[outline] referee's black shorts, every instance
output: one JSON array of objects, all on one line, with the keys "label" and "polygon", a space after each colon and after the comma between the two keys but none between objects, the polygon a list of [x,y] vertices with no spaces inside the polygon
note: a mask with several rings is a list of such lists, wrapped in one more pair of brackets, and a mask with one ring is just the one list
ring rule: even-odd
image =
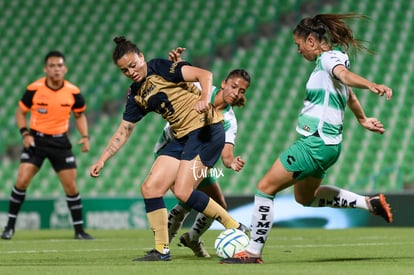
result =
[{"label": "referee's black shorts", "polygon": [[42,133],[31,130],[31,134],[34,138],[35,147],[23,148],[20,159],[21,163],[31,163],[35,165],[40,168],[46,158],[49,160],[53,168],[56,172],[66,169],[72,169],[77,167],[75,157],[72,151],[72,146],[68,137],[66,134],[54,135],[46,135]]}]

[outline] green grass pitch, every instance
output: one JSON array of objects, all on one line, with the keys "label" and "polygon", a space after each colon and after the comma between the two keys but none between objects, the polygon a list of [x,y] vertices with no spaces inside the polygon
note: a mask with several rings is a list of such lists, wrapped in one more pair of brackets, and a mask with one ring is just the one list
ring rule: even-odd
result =
[{"label": "green grass pitch", "polygon": [[173,260],[169,262],[133,262],[132,259],[141,256],[153,247],[153,236],[151,230],[88,230],[96,239],[92,241],[73,240],[73,232],[69,230],[18,230],[12,240],[0,240],[0,274],[106,274],[155,274],[159,275],[206,274],[252,275],[261,274],[399,274],[414,274],[414,232],[412,228],[362,228],[338,230],[273,228],[263,255],[264,265],[227,265],[219,264],[219,259],[215,256],[213,246],[215,238],[221,231],[209,231],[203,236],[203,240],[212,257],[208,259],[194,257],[190,249],[177,246],[177,238],[171,245]]}]

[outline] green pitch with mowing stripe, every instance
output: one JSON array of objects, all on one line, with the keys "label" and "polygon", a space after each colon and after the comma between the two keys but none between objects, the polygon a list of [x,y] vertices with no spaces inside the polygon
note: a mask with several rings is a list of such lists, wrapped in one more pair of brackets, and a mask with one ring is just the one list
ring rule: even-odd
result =
[{"label": "green pitch with mowing stripe", "polygon": [[141,256],[153,247],[153,236],[151,230],[88,230],[96,239],[92,241],[73,240],[73,231],[66,230],[17,231],[13,239],[9,241],[0,240],[0,274],[100,274],[154,274],[158,275],[209,274],[251,275],[262,274],[403,274],[414,274],[414,228],[364,228],[340,230],[306,229],[282,229],[274,228],[263,252],[264,265],[223,265],[215,255],[213,247],[214,241],[220,231],[208,231],[203,237],[204,244],[212,257],[207,259],[194,257],[190,249],[177,246],[178,237],[172,242],[171,249],[173,258],[172,262],[133,262],[132,259]]}]

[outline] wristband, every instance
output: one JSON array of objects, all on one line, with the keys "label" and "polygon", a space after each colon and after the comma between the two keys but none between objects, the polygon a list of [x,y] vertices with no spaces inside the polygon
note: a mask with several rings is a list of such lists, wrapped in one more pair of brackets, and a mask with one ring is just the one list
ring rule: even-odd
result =
[{"label": "wristband", "polygon": [[83,137],[82,135],[82,138],[86,138],[89,139],[89,136],[88,135],[84,135]]},{"label": "wristband", "polygon": [[25,132],[29,132],[27,127],[23,127],[19,129],[21,136],[22,134],[22,137]]}]

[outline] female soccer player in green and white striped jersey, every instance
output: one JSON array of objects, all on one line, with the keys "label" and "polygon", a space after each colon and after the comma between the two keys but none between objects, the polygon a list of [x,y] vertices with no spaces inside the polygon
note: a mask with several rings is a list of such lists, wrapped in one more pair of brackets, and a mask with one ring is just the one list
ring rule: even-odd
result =
[{"label": "female soccer player in green and white striped jersey", "polygon": [[348,55],[345,51],[352,47],[357,50],[367,50],[362,44],[354,38],[352,30],[344,23],[343,19],[361,18],[355,14],[320,14],[315,16],[302,19],[293,31],[293,37],[299,53],[307,60],[315,63],[315,67],[306,85],[306,95],[303,108],[298,118],[297,132],[302,136],[282,153],[269,170],[259,182],[255,196],[250,242],[246,249],[229,259],[224,259],[221,263],[263,263],[262,254],[265,243],[273,224],[274,200],[276,194],[282,190],[293,185],[295,198],[298,203],[310,207],[323,207],[356,208],[365,209],[384,218],[388,223],[392,223],[392,213],[383,193],[372,197],[365,197],[343,189],[332,186],[322,186],[321,184],[328,168],[332,166],[338,159],[341,151],[342,133],[344,113],[347,104],[363,128],[382,134],[384,130],[382,123],[375,118],[366,117],[360,103],[350,87],[366,89],[381,96],[385,95],[387,100],[392,97],[392,90],[384,85],[374,83],[348,70],[350,66]]}]

